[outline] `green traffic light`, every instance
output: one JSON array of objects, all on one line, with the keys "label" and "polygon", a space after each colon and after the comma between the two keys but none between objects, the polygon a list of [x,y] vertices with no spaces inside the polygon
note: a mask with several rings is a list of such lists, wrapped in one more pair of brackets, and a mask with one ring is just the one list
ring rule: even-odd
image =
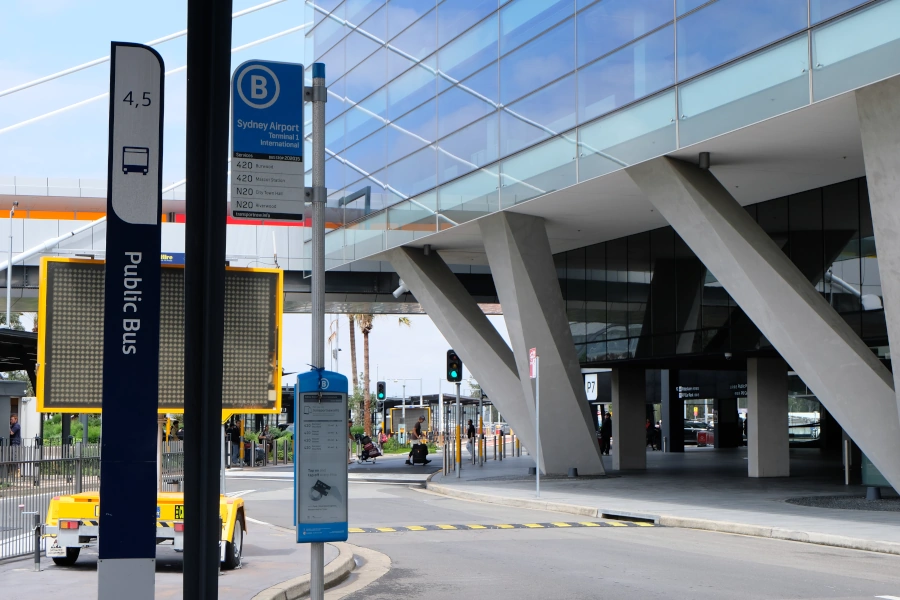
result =
[{"label": "green traffic light", "polygon": [[454,370],[450,372],[451,379],[452,378],[456,378],[457,376],[457,371]]}]

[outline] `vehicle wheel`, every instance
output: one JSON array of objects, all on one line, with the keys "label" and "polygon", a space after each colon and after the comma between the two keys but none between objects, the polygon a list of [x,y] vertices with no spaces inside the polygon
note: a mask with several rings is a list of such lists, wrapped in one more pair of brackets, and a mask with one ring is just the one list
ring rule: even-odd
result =
[{"label": "vehicle wheel", "polygon": [[243,515],[241,512],[236,519],[231,542],[226,542],[224,567],[229,570],[237,568],[241,565],[241,558],[243,542]]},{"label": "vehicle wheel", "polygon": [[66,547],[66,557],[53,557],[52,559],[55,564],[59,566],[73,566],[76,562],[80,553],[80,547]]}]

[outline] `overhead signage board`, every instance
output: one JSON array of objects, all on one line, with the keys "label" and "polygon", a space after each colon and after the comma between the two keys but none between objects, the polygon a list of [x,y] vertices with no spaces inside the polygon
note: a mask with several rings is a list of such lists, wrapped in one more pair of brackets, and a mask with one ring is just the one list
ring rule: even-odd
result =
[{"label": "overhead signage board", "polygon": [[234,218],[276,220],[303,220],[305,198],[303,140],[304,77],[302,64],[252,60],[243,63],[235,70],[232,80],[232,112],[231,213]]},{"label": "overhead signage board", "polygon": [[159,54],[150,47],[113,41],[111,48],[106,259],[102,309],[94,313],[103,315],[102,352],[97,370],[102,372],[101,394],[104,423],[101,452],[100,525],[98,573],[98,598],[154,598],[156,531],[152,517],[156,502],[156,414],[159,371],[161,215],[162,211],[161,187],[164,64]]},{"label": "overhead signage board", "polygon": [[[40,274],[37,384],[38,410],[42,412],[101,412],[103,365],[102,358],[104,326],[103,315],[105,274],[103,261],[43,257]],[[225,312],[223,388],[223,410],[241,413],[278,413],[282,396],[280,358],[283,303],[283,271],[274,269],[228,267],[225,274]],[[159,379],[153,405],[159,413],[181,413],[184,406],[184,267],[163,264],[160,280],[160,325],[157,351],[159,358]]]},{"label": "overhead signage board", "polygon": [[585,390],[588,401],[596,401],[598,398],[598,378],[597,373],[589,373],[584,375]]},{"label": "overhead signage board", "polygon": [[335,372],[314,370],[297,376],[294,405],[296,430],[295,441],[295,516],[298,543],[346,541],[348,537],[348,473],[349,439],[347,395],[348,387],[347,378]]}]

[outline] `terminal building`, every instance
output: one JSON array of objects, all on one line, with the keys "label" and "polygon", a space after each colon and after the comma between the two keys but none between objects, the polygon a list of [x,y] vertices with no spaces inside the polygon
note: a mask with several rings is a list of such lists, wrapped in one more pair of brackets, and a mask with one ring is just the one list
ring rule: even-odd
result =
[{"label": "terminal building", "polygon": [[[900,177],[900,55],[900,1],[830,0],[547,0],[392,1],[308,3],[307,61],[327,64],[326,180],[334,229],[325,237],[329,269],[394,271],[460,356],[527,447],[534,447],[534,391],[529,375],[529,348],[540,355],[542,468],[547,473],[603,473],[595,435],[596,411],[585,396],[584,377],[599,373],[614,417],[613,470],[646,468],[646,419],[660,420],[668,451],[682,451],[686,420],[715,420],[715,443],[722,448],[746,443],[750,477],[788,476],[791,421],[840,453],[844,436],[864,453],[871,476],[900,487],[900,424],[889,342],[900,334],[896,300],[900,292],[900,212],[895,201]],[[512,345],[495,333],[458,268],[490,274]]]},{"label": "terminal building", "polygon": [[[791,446],[814,439],[827,452],[848,452],[867,480],[900,489],[900,419],[889,344],[900,336],[900,210],[896,202],[900,174],[900,0],[307,0],[304,63],[325,62],[328,92],[326,136],[328,312],[423,312],[429,315],[527,449],[536,447],[534,386],[529,374],[529,349],[540,357],[542,472],[554,474],[647,468],[646,423],[661,421],[660,443],[667,452],[681,452],[700,423],[715,422],[712,443],[721,448],[747,445],[747,474],[753,478],[791,475]],[[106,182],[34,182],[0,178],[0,207],[18,199],[27,219],[12,228],[17,253],[79,227],[73,220],[102,218]],[[272,224],[230,222],[227,259],[239,267],[265,259],[285,269],[285,311],[308,311],[309,229]],[[163,250],[177,261],[183,251],[184,182],[166,187]],[[44,252],[103,256],[102,222]],[[12,270],[16,309],[30,309],[38,282],[35,258]],[[597,444],[597,410],[613,412],[613,453],[605,467]],[[511,344],[507,344],[484,315],[503,313]]]}]

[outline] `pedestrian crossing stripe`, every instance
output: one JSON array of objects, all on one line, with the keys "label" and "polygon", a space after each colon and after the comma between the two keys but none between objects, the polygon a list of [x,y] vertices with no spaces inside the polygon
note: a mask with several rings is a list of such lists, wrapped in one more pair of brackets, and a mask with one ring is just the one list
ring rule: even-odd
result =
[{"label": "pedestrian crossing stripe", "polygon": [[449,531],[453,530],[464,531],[490,530],[529,529],[556,529],[579,528],[616,527],[659,527],[655,524],[647,522],[604,520],[603,521],[577,522],[526,523],[518,524],[451,524],[417,525],[385,527],[349,527],[349,533],[384,533],[434,531]]}]

